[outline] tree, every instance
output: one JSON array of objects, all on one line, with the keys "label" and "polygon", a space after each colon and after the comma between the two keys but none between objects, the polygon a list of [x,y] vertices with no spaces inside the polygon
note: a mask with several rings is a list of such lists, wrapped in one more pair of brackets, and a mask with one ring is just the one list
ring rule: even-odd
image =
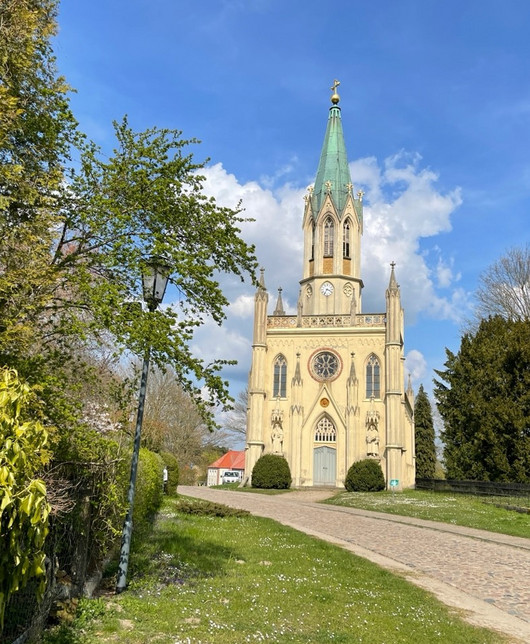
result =
[{"label": "tree", "polygon": [[435,434],[431,406],[430,402],[421,384],[415,400],[414,411],[415,435],[416,467],[416,478],[425,478],[430,479],[435,478],[436,460]]},{"label": "tree", "polygon": [[[191,353],[189,346],[195,329],[208,317],[221,324],[227,302],[217,279],[222,272],[253,278],[256,265],[253,248],[240,239],[240,208],[221,207],[203,194],[202,162],[196,163],[187,148],[198,141],[182,139],[180,131],[152,128],[140,133],[133,132],[126,120],[115,124],[116,148],[107,156],[79,133],[68,104],[68,87],[56,73],[50,40],[55,31],[56,0],[9,0],[3,4],[0,25],[1,76],[0,89],[0,293],[0,360],[15,365],[30,378],[35,370],[27,359],[44,357],[54,373],[73,347],[84,350],[105,341],[118,352],[128,351],[142,356],[149,345],[153,360],[158,366],[172,365],[182,386],[193,396],[205,420],[212,423],[211,407],[202,394],[207,390],[213,404],[228,402],[227,384],[219,375],[223,360],[206,364]],[[152,254],[164,257],[171,269],[171,281],[178,294],[174,302],[152,313],[129,304],[141,301],[141,269]],[[72,147],[81,160],[75,167],[70,163],[69,155]]]},{"label": "tree", "polygon": [[518,320],[530,320],[530,244],[527,243],[524,247],[515,247],[507,251],[505,255],[495,262],[480,275],[478,287],[475,296],[477,303],[475,314],[478,321],[487,317],[499,315],[505,319]]},{"label": "tree", "polygon": [[181,473],[185,467],[197,462],[200,457],[204,444],[210,435],[210,431],[202,418],[193,398],[180,386],[175,371],[169,368],[164,370],[154,368],[149,375],[143,425],[143,444],[150,449],[159,452],[165,451],[174,455],[177,460]]},{"label": "tree", "polygon": [[[16,367],[27,382],[38,386],[39,395],[30,399],[28,415],[58,429],[50,440],[54,471],[63,467],[65,479],[79,483],[89,477],[97,488],[91,509],[100,519],[101,544],[107,546],[121,511],[121,445],[94,429],[98,424],[87,412],[88,403],[115,400],[117,413],[127,406],[119,399],[130,391],[111,373],[96,386],[98,348],[104,344],[116,359],[144,356],[149,349],[155,366],[171,366],[182,389],[192,398],[203,427],[213,424],[212,409],[229,401],[227,383],[219,376],[224,361],[204,362],[194,357],[189,346],[195,330],[207,317],[221,325],[227,301],[218,282],[222,272],[253,279],[256,266],[253,248],[240,239],[241,208],[224,208],[204,195],[201,171],[206,162],[195,162],[189,148],[198,141],[183,139],[180,131],[154,128],[134,133],[125,119],[115,125],[116,149],[103,152],[80,133],[69,105],[68,86],[57,73],[51,43],[56,30],[57,0],[3,0],[0,4],[0,364]],[[152,255],[162,256],[170,266],[174,300],[152,313],[142,307],[141,271]]]},{"label": "tree", "polygon": [[444,422],[444,429],[441,436],[444,443],[444,459],[448,478],[530,483],[530,321],[518,321],[496,317],[482,321],[476,333],[463,335],[459,352],[455,354],[446,349],[447,359],[444,370],[437,371],[440,380],[435,380],[435,395],[440,413]]},{"label": "tree", "polygon": [[223,424],[223,428],[237,440],[246,437],[247,423],[248,395],[248,385],[246,388],[238,393],[231,410],[227,414],[226,418]]},{"label": "tree", "polygon": [[48,268],[60,213],[61,195],[70,148],[79,138],[75,120],[69,108],[67,94],[68,88],[63,79],[57,76],[50,41],[56,30],[57,0],[5,0],[0,7],[0,139],[0,350],[17,347],[20,351],[32,346],[34,339],[34,315],[49,301],[55,281]]}]

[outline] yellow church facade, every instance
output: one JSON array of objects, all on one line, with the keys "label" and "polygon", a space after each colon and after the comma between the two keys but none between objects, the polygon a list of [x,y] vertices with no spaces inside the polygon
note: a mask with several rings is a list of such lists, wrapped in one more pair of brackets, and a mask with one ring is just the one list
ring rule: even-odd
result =
[{"label": "yellow church facade", "polygon": [[349,467],[356,461],[369,458],[380,462],[388,488],[397,490],[413,486],[415,481],[413,394],[410,384],[405,390],[404,357],[404,315],[393,263],[390,268],[385,311],[377,313],[362,313],[361,240],[363,229],[363,194],[354,194],[345,148],[336,81],[315,184],[308,190],[303,214],[304,246],[303,270],[296,315],[288,315],[284,312],[280,288],[274,311],[268,314],[269,299],[263,271],[255,297],[252,357],[249,386],[245,468],[245,483],[251,483],[252,470],[259,457],[267,452],[282,455],[289,463],[294,487],[332,486],[342,488]]}]

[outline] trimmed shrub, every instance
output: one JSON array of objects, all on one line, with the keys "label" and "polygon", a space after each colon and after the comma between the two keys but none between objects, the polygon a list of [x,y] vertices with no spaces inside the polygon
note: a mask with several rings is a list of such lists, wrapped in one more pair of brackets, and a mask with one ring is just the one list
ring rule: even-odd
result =
[{"label": "trimmed shrub", "polygon": [[150,521],[161,505],[163,492],[163,470],[164,464],[161,456],[144,448],[140,448],[133,512],[133,525],[140,530],[150,525]]},{"label": "trimmed shrub", "polygon": [[180,500],[175,507],[181,513],[199,516],[232,517],[240,517],[247,516],[251,513],[246,510],[232,508],[223,504],[193,499],[187,500]]},{"label": "trimmed shrub", "polygon": [[363,459],[352,464],[348,471],[345,482],[346,491],[380,491],[385,489],[385,481],[383,473],[379,463],[375,460],[371,459]]},{"label": "trimmed shrub", "polygon": [[274,454],[265,454],[258,459],[253,469],[252,476],[252,487],[264,489],[288,489],[291,484],[291,475],[289,465],[284,457]]},{"label": "trimmed shrub", "polygon": [[177,492],[177,488],[179,481],[179,467],[178,462],[176,458],[172,453],[168,452],[161,452],[160,454],[168,471],[168,476],[167,495],[175,495]]}]

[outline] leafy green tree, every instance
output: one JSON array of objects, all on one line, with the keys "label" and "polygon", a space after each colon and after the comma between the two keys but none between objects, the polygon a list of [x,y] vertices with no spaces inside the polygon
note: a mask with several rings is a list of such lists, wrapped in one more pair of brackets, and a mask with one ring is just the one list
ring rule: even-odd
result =
[{"label": "leafy green tree", "polygon": [[34,394],[28,385],[20,382],[15,371],[3,367],[0,371],[0,631],[3,624],[6,603],[11,595],[33,578],[41,578],[37,593],[41,596],[45,586],[45,574],[43,545],[48,531],[48,516],[50,508],[46,498],[46,485],[37,476],[49,459],[49,453],[47,449],[48,433],[39,421],[28,419],[28,406]]},{"label": "leafy green tree", "polygon": [[444,459],[448,478],[530,483],[530,322],[511,320],[495,317],[481,322],[476,333],[463,335],[459,352],[455,354],[448,350],[445,370],[436,371],[440,379],[435,381],[435,397],[445,426],[441,436],[444,443]]},{"label": "leafy green tree", "polygon": [[70,147],[79,139],[74,118],[68,106],[67,87],[63,79],[57,76],[50,40],[56,30],[57,0],[4,0],[0,6],[0,288],[0,351],[25,349],[33,345],[35,332],[35,317],[49,301],[58,282],[48,268],[60,214],[61,197]]},{"label": "leafy green tree", "polygon": [[[30,378],[35,370],[30,360],[40,360],[56,373],[63,358],[106,342],[116,350],[142,355],[150,345],[154,362],[160,366],[172,365],[182,386],[193,395],[203,417],[211,420],[211,405],[229,400],[226,384],[219,375],[223,360],[207,364],[193,356],[189,347],[195,329],[208,317],[221,324],[227,302],[218,283],[219,273],[231,273],[240,277],[253,276],[256,266],[253,249],[240,238],[240,208],[221,207],[203,194],[202,162],[195,163],[188,147],[198,141],[182,139],[180,131],[153,128],[140,133],[133,132],[126,119],[115,125],[116,147],[108,157],[80,135],[68,104],[68,87],[57,74],[50,40],[56,29],[57,0],[8,0],[1,5],[0,38],[0,145],[0,360],[17,367]],[[140,277],[142,268],[151,255],[162,255],[170,266],[177,301],[151,313],[129,304],[142,299]],[[73,148],[80,160],[74,169],[68,156]],[[204,401],[201,391],[208,390],[211,404]]]},{"label": "leafy green tree", "polygon": [[[224,361],[206,363],[194,357],[189,347],[195,330],[208,317],[222,324],[227,301],[218,283],[221,272],[253,279],[256,264],[253,249],[240,238],[241,207],[225,208],[204,195],[201,170],[206,162],[195,162],[189,149],[197,141],[183,139],[179,131],[153,128],[140,133],[133,132],[125,119],[115,126],[116,148],[106,155],[82,136],[70,109],[67,84],[57,73],[51,43],[56,30],[57,0],[3,0],[0,4],[0,363],[15,367],[27,382],[39,386],[39,397],[29,400],[32,414],[46,425],[58,426],[51,445],[54,455],[54,471],[62,470],[69,483],[100,470],[106,475],[92,478],[102,493],[93,499],[100,522],[100,544],[108,544],[120,512],[121,446],[99,431],[97,402],[106,411],[108,399],[113,398],[118,412],[127,409],[128,392],[111,373],[97,388],[99,360],[95,357],[103,345],[115,356],[144,355],[149,346],[154,364],[173,367],[175,378],[194,400],[203,421],[212,424],[212,408],[229,400],[227,385],[219,375]],[[142,309],[141,270],[152,255],[160,255],[170,264],[174,301],[152,313]]]},{"label": "leafy green tree", "polygon": [[421,384],[415,400],[414,409],[415,437],[416,467],[416,478],[425,478],[430,479],[435,478],[436,462],[436,456],[435,435],[431,405],[422,385]]}]

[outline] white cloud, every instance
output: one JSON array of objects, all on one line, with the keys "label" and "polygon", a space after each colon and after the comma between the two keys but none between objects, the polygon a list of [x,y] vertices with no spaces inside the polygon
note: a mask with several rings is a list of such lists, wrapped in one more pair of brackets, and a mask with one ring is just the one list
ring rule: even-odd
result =
[{"label": "white cloud", "polygon": [[420,381],[425,375],[427,371],[427,363],[422,353],[413,349],[407,353],[405,361],[405,372],[410,375],[413,382],[416,383]]},{"label": "white cloud", "polygon": [[[459,188],[445,193],[436,188],[438,177],[431,169],[421,167],[420,155],[401,152],[380,163],[373,157],[356,160],[349,165],[356,190],[361,188],[365,191],[364,228],[362,243],[363,311],[378,312],[384,310],[391,261],[396,261],[396,276],[400,284],[407,323],[413,322],[419,314],[441,320],[459,321],[469,308],[470,294],[455,285],[460,276],[454,271],[452,258],[444,258],[438,245],[426,250],[420,248],[420,241],[451,230],[451,217],[462,201]],[[202,171],[206,178],[205,191],[216,198],[219,204],[233,207],[241,200],[245,209],[244,215],[255,220],[241,224],[243,237],[255,246],[260,265],[265,267],[265,281],[269,294],[269,313],[274,309],[279,285],[283,288],[282,296],[286,312],[295,312],[302,269],[303,239],[302,230],[303,198],[306,188],[294,187],[289,182],[274,190],[252,181],[242,184],[219,163]],[[243,378],[250,366],[250,347],[252,330],[253,288],[229,277],[221,276],[222,287],[231,302],[226,323],[220,328],[213,325],[197,332],[194,344],[203,357],[209,355],[242,361],[235,378]],[[422,354],[412,351],[407,356],[414,379],[420,378],[426,367]]]},{"label": "white cloud", "polygon": [[362,243],[362,276],[366,287],[363,293],[364,311],[379,311],[384,305],[384,292],[388,282],[390,261],[396,262],[396,276],[402,288],[402,296],[408,322],[414,321],[420,312],[434,318],[458,320],[462,317],[461,304],[469,297],[462,292],[444,297],[436,292],[436,287],[449,288],[455,276],[448,270],[452,260],[445,260],[437,253],[438,266],[443,266],[447,270],[437,273],[437,267],[431,268],[428,262],[429,256],[420,250],[420,240],[451,230],[451,216],[462,201],[459,188],[443,195],[435,186],[438,176],[433,172],[420,166],[421,156],[401,152],[385,160],[381,169],[373,157],[357,160],[349,165],[357,187],[365,190],[364,231]]},{"label": "white cloud", "polygon": [[232,303],[230,305],[229,314],[239,318],[252,318],[253,314],[254,306],[254,299],[252,295],[248,294],[242,294]]}]

